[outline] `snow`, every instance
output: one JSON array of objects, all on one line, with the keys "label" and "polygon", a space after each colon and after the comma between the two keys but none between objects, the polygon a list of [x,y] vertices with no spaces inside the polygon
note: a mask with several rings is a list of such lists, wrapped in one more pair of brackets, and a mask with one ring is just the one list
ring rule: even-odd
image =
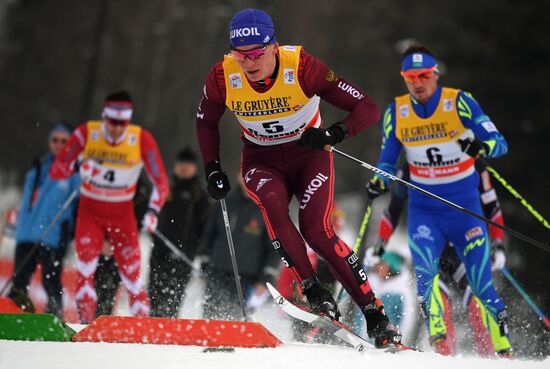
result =
[{"label": "snow", "polygon": [[[286,344],[275,349],[237,349],[233,352],[219,352],[203,353],[204,347],[156,345],[94,343],[71,343],[8,341],[0,340],[0,369],[58,369],[62,368],[95,369],[138,369],[142,368],[153,369],[237,368],[290,369],[294,368],[307,369],[329,368],[334,369],[344,368],[421,369],[439,368],[450,369],[500,368],[529,369],[541,368],[550,369],[550,358],[546,358],[542,361],[529,361],[521,359],[483,359],[471,356],[444,357],[430,352],[401,352],[397,354],[390,354],[378,351],[357,352],[350,348],[297,343],[291,342],[289,322],[284,318],[284,314],[272,304],[271,308],[265,306],[253,315],[253,320],[260,322]],[[189,319],[201,317],[202,292],[204,281],[195,274],[188,287],[180,317]],[[141,238],[144,277],[148,272],[148,264],[151,243],[147,236]],[[0,254],[7,259],[13,257],[13,240],[5,236],[0,248]],[[348,243],[353,244],[358,224],[354,224],[350,221],[344,231],[343,237]],[[398,246],[405,243],[405,232],[399,232],[387,249],[408,250]],[[115,310],[118,315],[128,315],[127,301],[123,300]],[[11,195],[9,201],[0,201],[0,208],[13,205],[16,195]],[[74,264],[74,253],[70,252],[66,261],[69,266]],[[353,213],[346,201],[341,201],[349,213]],[[85,326],[71,324],[72,328],[78,331]],[[405,340],[409,330],[402,326]],[[377,283],[375,277],[371,275],[373,285]],[[393,288],[390,283],[386,285],[387,290]],[[513,332],[517,337],[523,332]],[[6,196],[0,196],[0,200],[5,200]],[[349,201],[356,205],[361,202]],[[0,287],[5,282],[0,279]],[[406,280],[407,276],[403,275],[401,279]],[[411,258],[405,253],[406,259]]]},{"label": "snow", "polygon": [[[261,322],[284,342],[282,346],[275,348],[252,349],[236,348],[234,352],[203,352],[205,347],[188,346],[66,342],[33,342],[0,340],[0,369],[58,369],[62,368],[95,369],[150,369],[154,368],[165,369],[233,369],[257,368],[268,369],[364,368],[411,369],[482,369],[527,369],[550,368],[550,358],[540,361],[530,361],[519,359],[485,359],[469,356],[446,357],[430,352],[401,352],[394,354],[373,350],[358,352],[350,348],[315,344],[291,343],[287,325],[279,309],[274,307],[260,311],[253,315],[253,320]],[[76,331],[83,329],[86,325],[76,324],[69,324]]]},{"label": "snow", "polygon": [[293,343],[270,349],[237,349],[233,352],[217,352],[203,353],[204,347],[156,345],[93,343],[72,343],[0,341],[0,369],[50,369],[69,368],[88,369],[129,368],[133,369],[170,368],[209,369],[220,368],[227,369],[260,368],[264,369],[321,368],[353,368],[357,367],[380,368],[428,369],[432,368],[459,369],[470,369],[479,368],[488,369],[505,368],[524,369],[550,368],[550,358],[540,362],[502,359],[484,359],[460,356],[452,358],[426,352],[403,352],[392,354],[379,351],[357,352],[352,349],[331,346],[313,345]]}]

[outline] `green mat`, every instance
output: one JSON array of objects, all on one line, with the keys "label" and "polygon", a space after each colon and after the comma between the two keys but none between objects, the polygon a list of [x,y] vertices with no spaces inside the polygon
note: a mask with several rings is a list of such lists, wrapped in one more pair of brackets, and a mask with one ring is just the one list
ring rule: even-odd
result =
[{"label": "green mat", "polygon": [[51,314],[0,314],[0,339],[11,340],[42,341],[70,341],[72,337],[76,332],[57,317]]}]

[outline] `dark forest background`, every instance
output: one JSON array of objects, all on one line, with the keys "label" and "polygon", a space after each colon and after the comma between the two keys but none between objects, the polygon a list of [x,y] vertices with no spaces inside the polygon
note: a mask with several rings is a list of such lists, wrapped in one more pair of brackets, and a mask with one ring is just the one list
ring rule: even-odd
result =
[{"label": "dark forest background", "polygon": [[[47,150],[47,132],[56,121],[63,120],[75,125],[100,116],[103,98],[115,89],[126,88],[133,94],[135,102],[135,121],[153,132],[158,141],[167,166],[171,165],[174,152],[187,144],[197,148],[195,137],[195,114],[204,79],[209,69],[228,49],[228,25],[233,13],[247,7],[260,7],[272,14],[279,43],[304,45],[307,51],[324,61],[338,73],[364,89],[384,108],[395,95],[406,92],[399,73],[399,52],[407,41],[413,39],[427,44],[439,56],[444,74],[440,81],[445,85],[470,91],[509,141],[510,151],[508,155],[491,163],[545,217],[550,217],[550,184],[547,146],[550,139],[550,93],[550,53],[549,28],[550,0],[537,0],[520,2],[488,0],[468,1],[359,1],[269,1],[97,0],[0,0],[0,178],[5,182],[20,183],[33,158]],[[509,237],[508,266],[548,315],[550,311],[550,253]],[[545,243],[549,242],[549,233],[504,189],[497,185],[507,225]],[[336,190],[340,193],[361,193],[370,174],[348,161],[336,158],[337,178]],[[239,129],[235,120],[227,114],[222,123],[222,160],[229,171],[237,171],[240,151]],[[381,133],[377,127],[340,145],[341,149],[372,163],[377,161]],[[330,123],[342,117],[341,112],[325,105],[324,120]],[[530,316],[529,309],[516,294],[508,298],[508,304],[518,305]]]}]

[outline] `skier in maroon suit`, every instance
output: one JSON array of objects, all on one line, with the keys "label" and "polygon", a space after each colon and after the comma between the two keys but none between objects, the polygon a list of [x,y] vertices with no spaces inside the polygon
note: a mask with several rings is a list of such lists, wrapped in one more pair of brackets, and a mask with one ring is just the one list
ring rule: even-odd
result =
[{"label": "skier in maroon suit", "polygon": [[[298,281],[314,312],[338,319],[340,314],[333,298],[319,283],[307,255],[304,240],[329,263],[332,272],[358,304],[366,317],[368,333],[379,347],[400,340],[400,334],[384,314],[382,306],[371,289],[365,273],[356,255],[334,232],[330,219],[333,203],[334,181],[333,154],[324,150],[325,145],[333,145],[364,130],[379,120],[379,108],[367,94],[338,76],[322,62],[307,53],[299,46],[279,46],[275,39],[274,29],[270,16],[261,10],[247,9],[235,14],[230,27],[231,53],[213,67],[208,75],[197,115],[197,134],[206,172],[208,191],[213,198],[222,200],[230,189],[229,181],[220,164],[218,123],[226,108],[233,112],[242,128],[242,172],[248,193],[261,209],[273,245]],[[343,120],[325,128],[320,115],[319,104],[321,99],[349,113]],[[290,218],[288,206],[294,195],[299,202],[299,232]]]}]

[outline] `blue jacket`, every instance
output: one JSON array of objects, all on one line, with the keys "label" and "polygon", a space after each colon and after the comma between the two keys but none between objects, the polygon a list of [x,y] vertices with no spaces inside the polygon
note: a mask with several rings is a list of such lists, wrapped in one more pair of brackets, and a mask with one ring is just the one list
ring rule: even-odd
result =
[{"label": "blue jacket", "polygon": [[49,154],[43,162],[37,162],[33,168],[28,171],[26,175],[18,221],[16,227],[16,243],[35,243],[39,241],[45,246],[52,249],[57,249],[69,242],[74,232],[76,204],[78,196],[74,198],[55,224],[42,240],[40,238],[44,232],[73,191],[78,191],[80,184],[79,175],[75,174],[67,179],[56,181],[49,176],[49,169],[54,159],[53,155]]}]

